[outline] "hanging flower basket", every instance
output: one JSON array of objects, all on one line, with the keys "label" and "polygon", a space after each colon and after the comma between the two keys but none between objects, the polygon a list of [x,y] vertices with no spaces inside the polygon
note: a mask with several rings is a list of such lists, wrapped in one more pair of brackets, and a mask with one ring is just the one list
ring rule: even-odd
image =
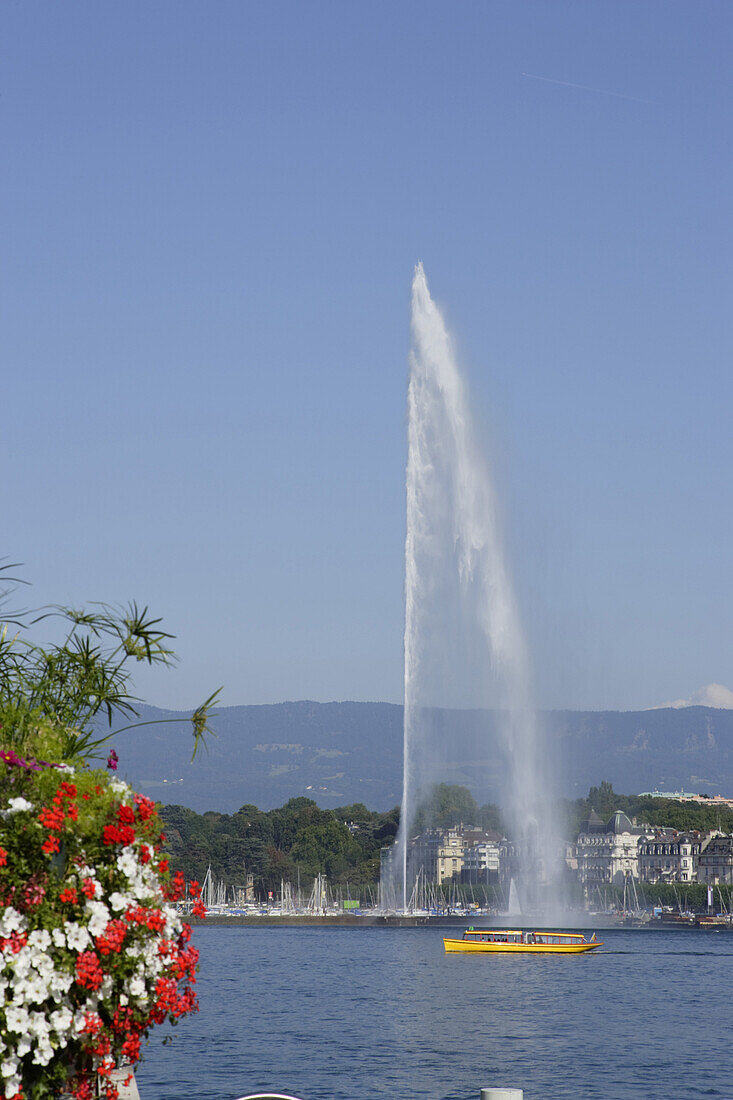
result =
[{"label": "hanging flower basket", "polygon": [[[162,823],[154,803],[102,772],[24,759],[11,750],[0,751],[0,1096],[22,1100],[44,1100],[66,1093],[79,1100],[89,1100],[98,1093],[112,1100],[119,1095],[111,1074],[121,1066],[133,1068],[141,1056],[141,1042],[155,1024],[176,1020],[198,1009],[194,988],[199,952],[189,943],[191,932],[174,905],[184,894],[183,876],[169,874],[168,861],[162,853]],[[192,887],[195,915],[205,915],[196,883]]]}]

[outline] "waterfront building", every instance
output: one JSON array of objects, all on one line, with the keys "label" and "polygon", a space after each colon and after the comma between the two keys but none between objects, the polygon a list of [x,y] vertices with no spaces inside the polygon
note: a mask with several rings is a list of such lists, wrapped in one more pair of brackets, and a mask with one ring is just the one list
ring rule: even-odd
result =
[{"label": "waterfront building", "polygon": [[[495,883],[498,879],[500,859],[500,834],[486,831],[476,827],[460,825],[443,829],[435,828],[426,830],[411,839],[407,851],[407,880],[412,884],[420,875],[424,882],[436,885],[461,882],[479,884]],[[394,861],[396,852],[394,845],[380,850],[380,878],[382,882],[394,881],[395,875]]]},{"label": "waterfront building", "polygon": [[565,869],[565,877],[574,880],[577,878],[578,869],[577,850],[576,844],[569,842],[563,842],[563,846],[561,854]]},{"label": "waterfront building", "polygon": [[491,884],[499,882],[500,860],[500,845],[502,838],[499,834],[488,833],[475,840],[464,848],[463,865],[461,877],[462,882],[473,884]]},{"label": "waterfront building", "polygon": [[255,904],[256,900],[254,884],[254,877],[253,873],[245,873],[245,883],[241,885],[231,885],[233,905],[241,907]]},{"label": "waterfront building", "polygon": [[502,888],[508,891],[511,885],[511,881],[519,878],[521,867],[521,853],[519,845],[505,837],[501,841],[499,847],[499,875]]},{"label": "waterfront building", "polygon": [[[553,847],[538,843],[537,837],[531,834],[518,843],[503,836],[499,845],[499,880],[505,891],[511,888],[512,880],[524,882],[525,892],[530,883],[533,890],[544,883],[567,877],[569,869],[576,861],[576,846],[557,839]],[[550,867],[545,863],[550,860]]]},{"label": "waterfront building", "polygon": [[457,827],[448,830],[438,837],[435,849],[435,859],[429,870],[434,868],[432,881],[439,885],[445,882],[455,882],[459,880],[463,865],[464,847],[464,841],[461,828]]},{"label": "waterfront building", "polygon": [[666,882],[678,882],[687,883],[697,881],[698,863],[701,849],[708,836],[697,831],[681,832],[668,828],[661,828],[656,831],[654,836],[642,838],[638,846],[639,879],[648,883]]},{"label": "waterfront building", "polygon": [[585,885],[608,883],[620,885],[629,877],[639,878],[638,852],[640,840],[654,836],[654,830],[648,825],[636,825],[623,811],[617,810],[605,825],[594,810],[576,840],[576,855],[579,881]]},{"label": "waterfront building", "polygon": [[396,861],[398,850],[395,843],[380,848],[380,876],[379,880],[380,902],[380,908],[393,908],[398,904],[397,892],[398,877],[401,877]]},{"label": "waterfront building", "polygon": [[[408,888],[419,878],[426,883],[439,884],[459,881],[463,863],[464,844],[460,828],[429,829],[411,839],[407,848],[407,876]],[[391,882],[397,884],[401,878],[401,870],[394,865],[398,849],[394,844],[380,851],[380,884]],[[387,907],[397,903],[384,897],[383,902]]]},{"label": "waterfront building", "polygon": [[464,849],[461,831],[457,826],[447,829],[427,829],[412,840],[408,855],[410,873],[409,877],[413,881],[421,871],[426,881],[441,884],[446,881],[458,881],[463,864],[463,853]]},{"label": "waterfront building", "polygon": [[[447,829],[428,829],[414,839],[410,847],[409,859],[412,879],[422,870],[426,881],[440,885],[447,882],[472,881],[485,883],[487,871],[498,873],[498,861],[499,853],[498,842],[501,838],[496,834],[488,833],[474,826],[465,826],[461,824]],[[478,873],[479,877],[465,879],[463,873],[468,859],[470,873]]]},{"label": "waterfront building", "polygon": [[698,881],[713,884],[733,884],[733,835],[715,834],[704,843],[700,852],[698,862]]}]

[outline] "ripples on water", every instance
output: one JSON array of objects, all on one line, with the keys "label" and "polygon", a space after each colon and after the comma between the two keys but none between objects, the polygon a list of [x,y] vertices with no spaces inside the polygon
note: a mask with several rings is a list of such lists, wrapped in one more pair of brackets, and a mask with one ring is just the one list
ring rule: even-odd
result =
[{"label": "ripples on water", "polygon": [[569,957],[476,956],[444,955],[441,928],[244,928],[204,926],[194,932],[202,956],[199,980],[200,1014],[172,1029],[172,1046],[154,1037],[137,1075],[142,1100],[231,1100],[259,1090],[288,1092],[307,1100],[477,1100],[481,1086],[524,1088],[525,1100],[663,1100],[733,1096],[729,993],[733,968],[733,934],[691,930],[617,931],[598,933],[606,947],[594,953]]}]

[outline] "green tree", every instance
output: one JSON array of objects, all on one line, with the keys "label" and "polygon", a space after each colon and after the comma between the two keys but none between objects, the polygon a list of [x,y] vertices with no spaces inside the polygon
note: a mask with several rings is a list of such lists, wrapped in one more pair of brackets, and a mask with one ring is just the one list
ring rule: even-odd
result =
[{"label": "green tree", "polygon": [[478,823],[484,830],[503,833],[505,829],[501,812],[498,806],[492,803],[487,803],[482,806],[479,811]]},{"label": "green tree", "polygon": [[445,828],[462,824],[477,824],[479,819],[479,809],[471,793],[465,786],[441,783],[433,786],[419,805],[415,820],[415,832],[422,832],[426,827]]},{"label": "green tree", "polygon": [[291,798],[282,808],[271,811],[269,815],[272,823],[272,830],[273,840],[277,847],[284,850],[290,850],[303,830],[311,826],[323,825],[334,819],[331,811],[322,810],[314,800],[304,797]]},{"label": "green tree", "polygon": [[610,817],[616,809],[620,809],[628,812],[630,801],[629,797],[617,794],[610,782],[602,781],[599,787],[590,787],[587,801],[591,809],[604,819]]},{"label": "green tree", "polygon": [[327,822],[309,825],[302,829],[290,852],[291,860],[302,863],[308,872],[313,875],[324,871],[329,878],[335,878],[351,867],[359,865],[362,855],[361,850],[346,826],[332,817]]}]

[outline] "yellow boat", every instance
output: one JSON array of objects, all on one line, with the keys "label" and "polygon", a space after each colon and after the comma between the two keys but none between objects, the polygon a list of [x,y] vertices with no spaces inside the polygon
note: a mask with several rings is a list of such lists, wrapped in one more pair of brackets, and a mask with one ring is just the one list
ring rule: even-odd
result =
[{"label": "yellow boat", "polygon": [[482,930],[471,927],[465,931],[462,939],[444,938],[445,952],[488,952],[545,954],[550,953],[569,954],[587,952],[603,945],[595,939],[595,932],[589,941],[581,934],[550,931],[544,932],[537,932],[518,930]]}]

